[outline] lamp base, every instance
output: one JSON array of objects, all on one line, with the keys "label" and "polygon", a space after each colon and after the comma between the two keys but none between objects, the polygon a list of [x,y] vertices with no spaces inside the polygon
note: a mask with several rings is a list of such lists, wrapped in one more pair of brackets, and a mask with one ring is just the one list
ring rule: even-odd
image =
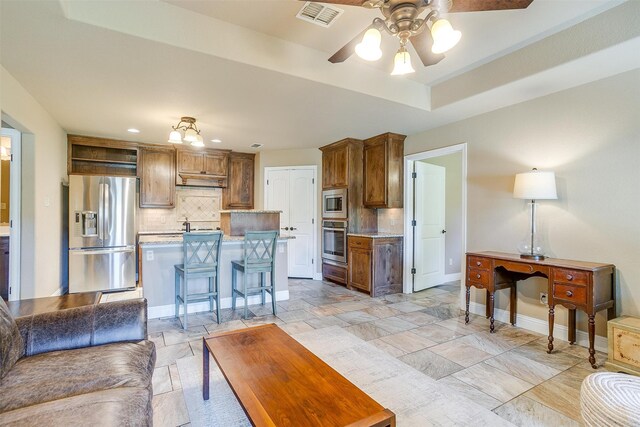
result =
[{"label": "lamp base", "polygon": [[539,260],[537,261],[544,260],[546,257],[544,255],[536,254],[522,254],[521,253],[520,258],[525,259]]}]

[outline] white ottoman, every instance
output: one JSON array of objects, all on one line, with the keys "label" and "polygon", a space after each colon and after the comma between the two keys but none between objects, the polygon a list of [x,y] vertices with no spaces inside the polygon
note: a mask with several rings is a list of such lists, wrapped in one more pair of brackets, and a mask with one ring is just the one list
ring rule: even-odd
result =
[{"label": "white ottoman", "polygon": [[581,396],[580,400],[582,416],[586,425],[595,427],[614,426],[640,426],[640,378],[632,375],[606,372],[592,374],[586,377],[581,386]]}]

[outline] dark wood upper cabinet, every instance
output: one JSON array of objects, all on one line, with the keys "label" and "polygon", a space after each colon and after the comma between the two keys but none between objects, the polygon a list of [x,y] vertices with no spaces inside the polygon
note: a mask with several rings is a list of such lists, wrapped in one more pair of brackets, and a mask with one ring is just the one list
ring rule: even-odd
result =
[{"label": "dark wood upper cabinet", "polygon": [[213,187],[219,187],[226,188],[228,181],[229,155],[230,150],[217,150],[211,149],[195,150],[184,148],[178,148],[176,159],[176,184],[183,185]]},{"label": "dark wood upper cabinet", "polygon": [[67,170],[68,174],[85,175],[135,176],[137,176],[137,160],[138,150],[137,145],[128,142],[103,138],[92,137],[73,135],[68,135]]},{"label": "dark wood upper cabinet", "polygon": [[363,160],[364,164],[363,195],[363,203],[366,208],[403,208],[403,192],[404,166],[403,162],[404,148],[404,140],[407,136],[391,133],[387,133],[364,140]]},{"label": "dark wood upper cabinet", "polygon": [[171,148],[139,148],[139,155],[140,195],[140,208],[146,208],[150,207],[157,208],[173,208],[175,205],[175,149]]},{"label": "dark wood upper cabinet", "polygon": [[350,151],[354,150],[350,146],[351,140],[346,139],[322,148],[323,154],[323,189],[344,188],[349,186],[349,167]]},{"label": "dark wood upper cabinet", "polygon": [[229,176],[228,186],[222,190],[222,203],[223,209],[253,209],[254,205],[254,166],[255,154],[251,153],[241,153],[231,152],[229,155],[229,164],[228,168]]}]

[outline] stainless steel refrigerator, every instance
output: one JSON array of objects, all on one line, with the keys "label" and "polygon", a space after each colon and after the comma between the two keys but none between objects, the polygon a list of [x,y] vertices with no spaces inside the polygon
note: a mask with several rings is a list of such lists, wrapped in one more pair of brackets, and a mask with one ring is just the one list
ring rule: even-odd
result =
[{"label": "stainless steel refrigerator", "polygon": [[69,180],[69,293],[91,291],[112,291],[135,287],[136,261],[135,241],[136,237],[135,207],[136,203],[136,178],[100,176],[88,176],[70,175]]}]

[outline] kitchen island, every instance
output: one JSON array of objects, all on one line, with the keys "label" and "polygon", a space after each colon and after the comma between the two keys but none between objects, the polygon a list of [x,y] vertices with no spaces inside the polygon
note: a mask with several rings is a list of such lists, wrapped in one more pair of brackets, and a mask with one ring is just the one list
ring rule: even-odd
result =
[{"label": "kitchen island", "polygon": [[[183,263],[183,252],[182,235],[178,233],[158,235],[139,235],[139,242],[141,261],[141,267],[140,274],[143,293],[148,302],[148,318],[156,318],[174,315],[175,305],[175,276],[174,265]],[[243,259],[243,236],[229,236],[225,235],[223,239],[220,256],[220,286],[221,308],[231,308],[231,261]],[[276,300],[287,300],[289,296],[287,271],[287,237],[280,237],[278,241],[276,251]],[[190,291],[194,293],[204,292],[207,287],[207,279],[190,280]],[[188,309],[189,313],[209,311],[209,302],[189,303]],[[257,286],[259,275],[253,274],[248,276],[248,286]],[[249,296],[249,304],[260,304],[260,295]],[[242,306],[243,302],[240,297],[237,302]],[[271,300],[267,293],[267,305]],[[244,280],[241,273],[238,280]]]}]

